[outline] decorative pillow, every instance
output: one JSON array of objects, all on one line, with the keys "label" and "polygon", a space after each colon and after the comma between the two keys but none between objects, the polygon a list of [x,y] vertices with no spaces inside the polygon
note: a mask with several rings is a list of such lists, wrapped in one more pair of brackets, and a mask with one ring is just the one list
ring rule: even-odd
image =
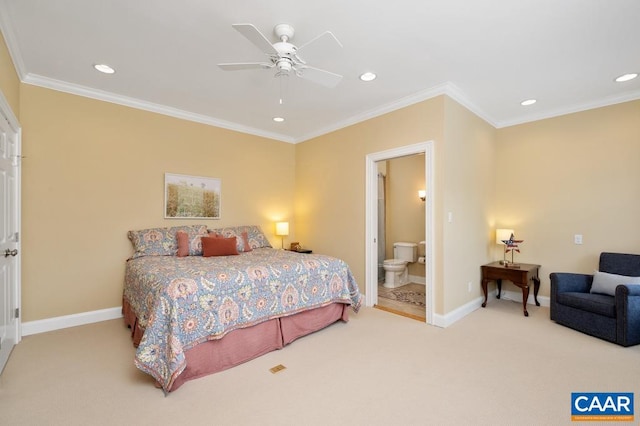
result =
[{"label": "decorative pillow", "polygon": [[203,250],[203,257],[221,256],[234,255],[238,255],[236,236],[228,238],[213,236],[215,237],[207,237],[201,238]]},{"label": "decorative pillow", "polygon": [[177,242],[177,257],[192,256],[202,256],[202,247],[201,238],[209,235],[206,231],[206,226],[205,229],[201,228],[191,231],[186,232],[182,230],[176,232]]},{"label": "decorative pillow", "polygon": [[[208,232],[219,234],[225,237],[237,236],[238,241],[238,252],[246,252],[256,248],[267,247],[272,247],[259,226],[255,225],[250,226],[244,226],[220,228],[211,230]],[[248,233],[246,239],[242,237],[244,232]]]},{"label": "decorative pillow", "polygon": [[623,284],[640,284],[640,277],[633,277],[596,271],[594,273],[593,281],[590,292],[610,295],[615,297],[615,290],[618,285]]},{"label": "decorative pillow", "polygon": [[[192,225],[188,226],[183,226],[160,228],[154,228],[128,231],[128,237],[132,243],[134,250],[133,258],[144,256],[172,256],[177,254],[178,245],[176,235],[178,231],[183,231],[190,235],[206,235],[207,232],[206,225]],[[198,250],[193,249],[194,253]]]},{"label": "decorative pillow", "polygon": [[177,257],[185,257],[189,255],[189,237],[187,233],[183,231],[179,231],[176,233],[177,245]]},{"label": "decorative pillow", "polygon": [[[237,240],[237,249],[239,253],[244,252],[248,252],[253,251],[249,243],[248,237],[248,233],[246,231],[241,233],[241,240]],[[211,238],[225,238],[220,234],[216,233],[210,230],[208,236]]]},{"label": "decorative pillow", "polygon": [[241,233],[241,238],[243,243],[243,247],[242,251],[244,252],[248,252],[253,251],[249,242],[248,232],[245,231]]}]

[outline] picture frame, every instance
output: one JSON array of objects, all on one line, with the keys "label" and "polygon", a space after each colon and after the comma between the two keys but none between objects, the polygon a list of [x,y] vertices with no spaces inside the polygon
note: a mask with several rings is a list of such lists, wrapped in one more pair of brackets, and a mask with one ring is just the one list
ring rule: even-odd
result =
[{"label": "picture frame", "polygon": [[164,178],[164,219],[220,219],[221,215],[221,179],[206,177],[185,175],[169,173],[165,173]]}]

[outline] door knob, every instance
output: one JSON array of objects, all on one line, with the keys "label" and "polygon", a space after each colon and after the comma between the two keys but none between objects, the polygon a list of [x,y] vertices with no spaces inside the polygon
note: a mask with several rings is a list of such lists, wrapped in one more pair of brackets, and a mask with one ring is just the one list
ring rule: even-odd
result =
[{"label": "door knob", "polygon": [[14,257],[18,254],[18,250],[17,249],[9,250],[11,249],[6,249],[4,253],[4,257],[14,256]]}]

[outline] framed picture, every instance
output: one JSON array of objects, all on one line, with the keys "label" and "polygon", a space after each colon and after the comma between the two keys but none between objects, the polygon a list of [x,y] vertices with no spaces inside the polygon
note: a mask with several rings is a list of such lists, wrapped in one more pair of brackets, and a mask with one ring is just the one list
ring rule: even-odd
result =
[{"label": "framed picture", "polygon": [[197,219],[220,219],[221,207],[221,180],[217,178],[212,178],[165,173],[165,197],[164,218]]}]

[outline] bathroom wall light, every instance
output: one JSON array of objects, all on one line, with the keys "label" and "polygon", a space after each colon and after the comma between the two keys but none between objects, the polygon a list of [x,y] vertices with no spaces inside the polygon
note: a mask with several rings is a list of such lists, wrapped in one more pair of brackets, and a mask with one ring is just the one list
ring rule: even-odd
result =
[{"label": "bathroom wall light", "polygon": [[284,236],[288,236],[289,234],[289,223],[287,222],[276,222],[276,229],[275,234],[282,237],[282,249],[284,249]]},{"label": "bathroom wall light", "polygon": [[426,199],[426,191],[424,190],[419,190],[418,192],[419,198],[423,201],[427,200]]}]

